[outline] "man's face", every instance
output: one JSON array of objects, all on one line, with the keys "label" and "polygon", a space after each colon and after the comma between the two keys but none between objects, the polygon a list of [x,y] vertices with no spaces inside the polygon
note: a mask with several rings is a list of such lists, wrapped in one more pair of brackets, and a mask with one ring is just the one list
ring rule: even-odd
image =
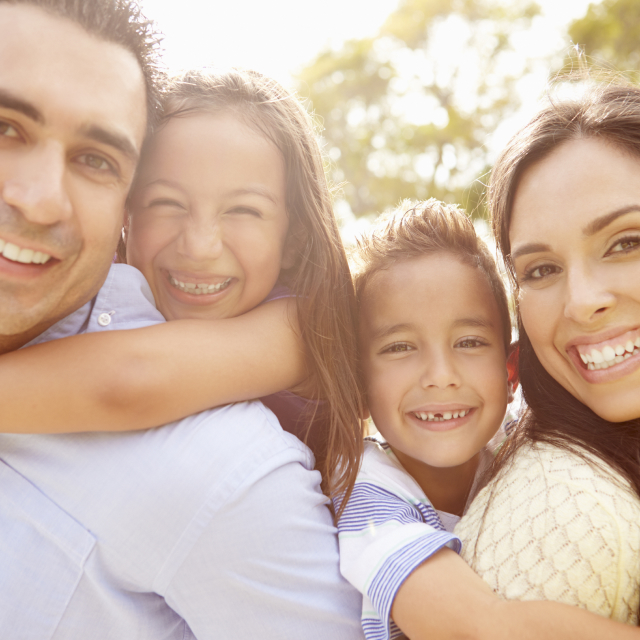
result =
[{"label": "man's face", "polygon": [[27,5],[0,4],[0,353],[23,345],[61,318],[76,310],[97,293],[108,271],[121,227],[125,200],[134,172],[146,125],[145,91],[142,73],[134,56],[121,46],[94,38],[74,23]]}]

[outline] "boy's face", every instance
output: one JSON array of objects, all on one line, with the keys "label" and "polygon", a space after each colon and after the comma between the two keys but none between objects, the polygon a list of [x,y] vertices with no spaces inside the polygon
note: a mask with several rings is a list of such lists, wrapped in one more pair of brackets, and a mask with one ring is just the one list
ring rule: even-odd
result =
[{"label": "boy's face", "polygon": [[401,262],[373,275],[367,286],[362,300],[360,322],[362,359],[370,411],[375,424],[406,468],[414,475],[416,465],[441,468],[459,466],[469,461],[487,444],[503,420],[511,390],[507,372],[501,320],[495,299],[484,275],[448,253],[439,253]]}]

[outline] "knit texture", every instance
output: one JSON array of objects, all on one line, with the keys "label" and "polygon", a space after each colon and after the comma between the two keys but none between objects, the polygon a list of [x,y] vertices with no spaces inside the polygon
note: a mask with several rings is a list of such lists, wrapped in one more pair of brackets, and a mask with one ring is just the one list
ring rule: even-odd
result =
[{"label": "knit texture", "polygon": [[589,463],[577,455],[549,445],[538,443],[522,446],[510,464],[480,493],[454,530],[463,542],[462,557],[502,598],[517,600],[550,600],[571,604],[619,621],[636,624],[639,600],[640,564],[640,502],[625,480],[612,470],[594,459]]}]

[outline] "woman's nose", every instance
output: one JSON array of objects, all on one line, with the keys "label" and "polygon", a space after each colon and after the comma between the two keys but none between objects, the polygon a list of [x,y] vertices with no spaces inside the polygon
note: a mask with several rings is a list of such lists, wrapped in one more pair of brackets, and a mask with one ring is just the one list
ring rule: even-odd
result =
[{"label": "woman's nose", "polygon": [[616,305],[617,298],[608,285],[607,281],[598,273],[584,265],[580,265],[568,270],[568,275],[566,281],[566,300],[564,310],[565,317],[581,324],[587,324],[599,319]]},{"label": "woman's nose", "polygon": [[73,210],[66,183],[66,160],[64,148],[55,142],[38,145],[28,151],[17,161],[11,165],[11,169],[3,182],[1,193],[3,201],[18,211],[30,222],[49,226],[70,219]]}]

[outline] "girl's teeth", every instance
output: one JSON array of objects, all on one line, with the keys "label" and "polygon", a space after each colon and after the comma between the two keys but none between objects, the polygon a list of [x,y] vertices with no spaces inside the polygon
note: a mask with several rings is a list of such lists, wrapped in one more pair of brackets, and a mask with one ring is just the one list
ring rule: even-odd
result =
[{"label": "girl's teeth", "polygon": [[172,285],[178,289],[193,295],[198,295],[215,293],[227,287],[231,281],[231,277],[219,284],[197,283],[183,283],[170,276],[169,281]]},{"label": "girl's teeth", "polygon": [[433,413],[429,412],[415,412],[414,415],[418,418],[423,421],[444,421],[466,416],[469,413],[470,409],[468,410],[462,410],[454,412]]}]

